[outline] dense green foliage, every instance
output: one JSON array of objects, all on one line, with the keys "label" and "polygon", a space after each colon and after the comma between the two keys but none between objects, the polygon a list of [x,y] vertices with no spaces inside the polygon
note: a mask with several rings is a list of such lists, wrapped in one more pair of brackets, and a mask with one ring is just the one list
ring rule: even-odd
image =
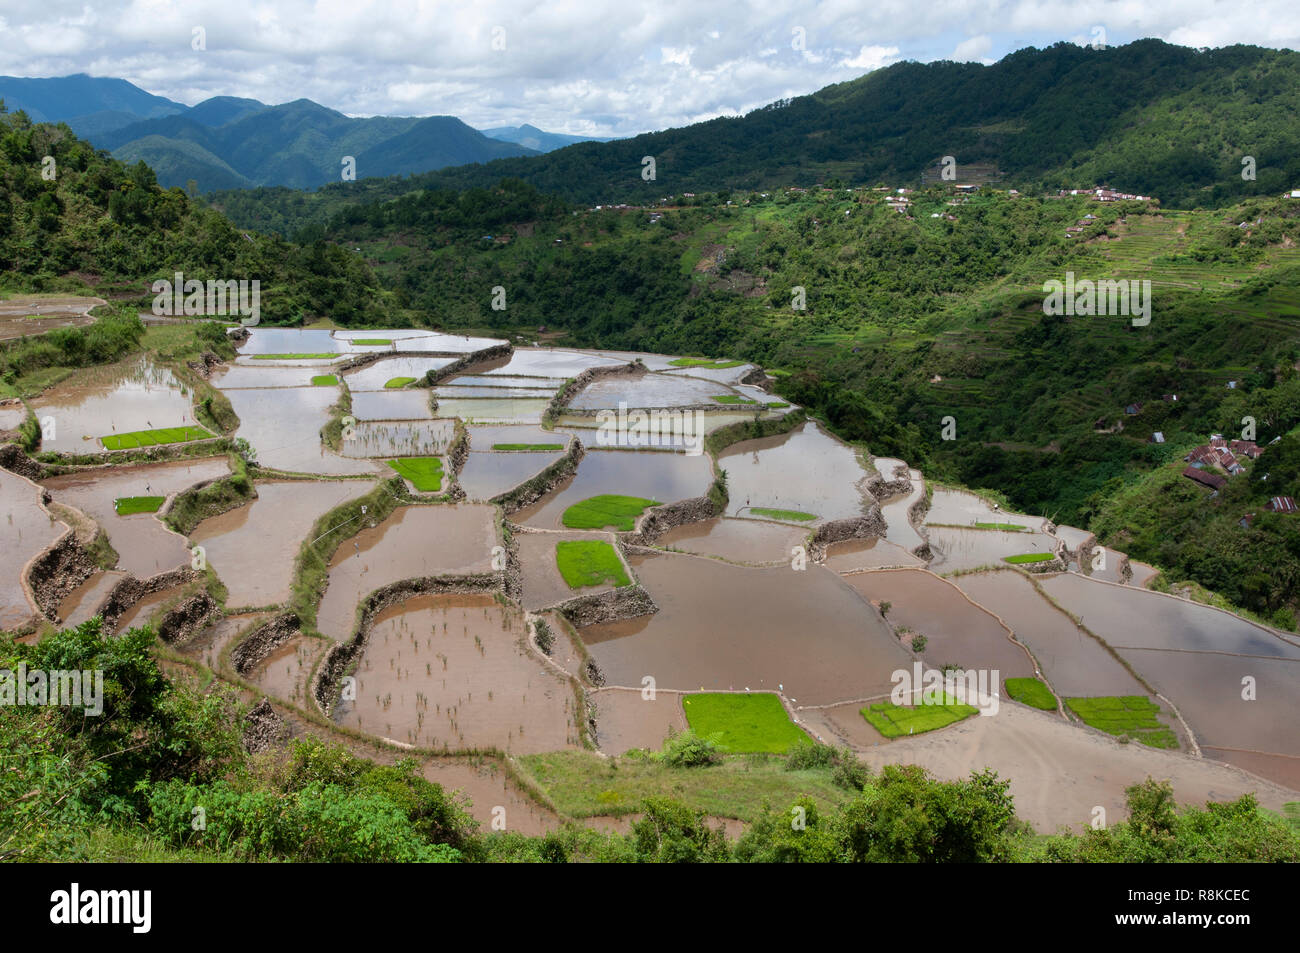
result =
[{"label": "dense green foliage", "polygon": [[[401,180],[334,185],[304,199],[285,191],[222,194],[217,201],[240,224],[269,227],[359,200],[390,198],[412,189],[475,188],[514,178],[580,203],[653,202],[686,192],[739,191],[819,183],[914,185],[946,155],[956,157],[959,181],[980,181],[1000,171],[1008,184],[1074,187],[1107,184],[1131,192],[1153,195],[1176,207],[1225,203],[1251,194],[1276,194],[1300,181],[1300,53],[1243,46],[1195,50],[1150,39],[1100,50],[1062,42],[1045,49],[1025,48],[990,66],[946,61],[899,63],[809,95],[773,103],[741,117],[728,117],[605,143],[582,143],[544,155],[450,168]],[[1249,182],[1241,177],[1243,155],[1257,159],[1257,178]],[[641,178],[643,156],[656,157],[656,176],[651,182]]]}]

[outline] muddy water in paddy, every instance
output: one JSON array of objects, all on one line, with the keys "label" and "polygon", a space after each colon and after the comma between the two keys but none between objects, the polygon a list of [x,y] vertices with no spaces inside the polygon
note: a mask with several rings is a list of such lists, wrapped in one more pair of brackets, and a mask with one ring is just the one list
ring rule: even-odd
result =
[{"label": "muddy water in paddy", "polygon": [[953,581],[971,598],[1000,617],[1033,652],[1052,685],[1062,696],[1136,695],[1148,692],[1097,640],[1078,628],[1070,618],[1047,602],[1034,588],[1032,582],[1016,571],[964,575]]},{"label": "muddy water in paddy", "polygon": [[20,401],[9,404],[0,405],[0,431],[16,431],[27,417],[27,409]]},{"label": "muddy water in paddy", "polygon": [[105,471],[87,470],[43,480],[57,501],[71,505],[90,516],[107,532],[110,542],[119,555],[118,568],[143,579],[180,566],[188,566],[191,561],[190,548],[185,538],[167,529],[153,512],[118,516],[114,507],[115,499],[133,496],[171,496],[197,484],[229,475],[228,465],[224,456],[192,462],[185,461],[139,466],[116,467]]},{"label": "muddy water in paddy", "polygon": [[470,452],[459,476],[459,481],[471,500],[488,500],[527,481],[563,456],[561,452],[530,452],[526,451],[496,452]]},{"label": "muddy water in paddy", "polygon": [[614,538],[612,534],[573,533],[520,533],[515,538],[518,544],[522,586],[521,603],[526,609],[533,611],[581,596],[600,593],[615,588],[612,583],[571,589],[559,572],[556,559],[556,545],[562,541],[602,539],[613,544]]},{"label": "muddy water in paddy", "polygon": [[271,618],[271,613],[243,613],[221,617],[206,626],[192,638],[178,647],[179,651],[198,660],[215,671],[220,668],[220,657],[222,652],[236,637],[246,633]]},{"label": "muddy water in paddy", "polygon": [[315,353],[336,353],[341,354],[347,350],[346,344],[335,338],[330,330],[313,329],[255,328],[250,330],[249,339],[237,348],[241,356],[250,356],[264,354]]},{"label": "muddy water in paddy", "polygon": [[789,562],[793,559],[792,549],[805,545],[807,534],[804,530],[787,524],[734,518],[717,518],[675,527],[659,537],[653,545],[702,555],[715,556],[742,563]]},{"label": "muddy water in paddy", "polygon": [[365,461],[346,459],[329,451],[321,442],[320,431],[330,419],[330,407],[338,401],[338,389],[333,387],[310,387],[304,388],[246,389],[230,390],[227,394],[241,422],[235,436],[248,440],[257,452],[259,465],[294,472],[334,475],[375,473],[374,465]]},{"label": "muddy water in paddy", "polygon": [[[463,354],[481,350],[506,343],[504,340],[444,333],[435,331],[411,329],[391,330],[372,330],[334,331],[335,337],[345,346],[359,353],[380,352],[389,350],[441,352]],[[378,339],[391,341],[393,345],[370,346],[357,344],[357,340]]]},{"label": "muddy water in paddy", "polygon": [[369,481],[328,482],[322,481],[257,483],[258,498],[250,503],[202,522],[191,535],[191,541],[204,547],[207,561],[229,591],[227,606],[266,606],[286,601],[290,597],[293,566],[300,546],[319,517],[345,501],[364,495],[374,487]]},{"label": "muddy water in paddy", "polygon": [[685,377],[649,373],[638,378],[608,378],[595,381],[583,389],[572,401],[570,406],[575,409],[617,408],[623,402],[630,408],[646,408],[684,406],[699,404],[710,405],[718,403],[711,398],[720,395],[737,395],[731,388],[714,382]]},{"label": "muddy water in paddy", "polygon": [[994,509],[992,505],[972,493],[941,488],[934,488],[930,506],[925,519],[926,523],[968,526],[983,522],[1012,523],[1036,530],[1042,527],[1044,520],[1040,517]]},{"label": "muddy water in paddy", "polygon": [[545,390],[549,394],[559,389],[564,383],[564,379],[517,376],[512,376],[504,374],[463,375],[450,378],[443,382],[441,388],[487,389],[508,388],[517,388],[531,390]]},{"label": "muddy water in paddy", "polygon": [[143,360],[92,368],[80,372],[31,402],[32,410],[39,419],[54,418],[54,438],[43,436],[41,449],[58,452],[86,453],[103,451],[100,437],[142,430],[197,424],[190,400],[170,370]]},{"label": "muddy water in paddy", "polygon": [[497,400],[529,398],[550,400],[553,391],[523,387],[483,387],[439,386],[434,390],[439,401],[474,399],[493,399]]},{"label": "muddy water in paddy", "polygon": [[429,391],[421,389],[392,389],[384,391],[360,392],[351,395],[351,413],[359,421],[388,420],[425,420],[433,416],[430,406]]},{"label": "muddy water in paddy", "polygon": [[355,626],[357,605],[363,596],[392,582],[424,576],[486,572],[492,570],[492,549],[499,544],[495,527],[495,507],[482,504],[437,505],[400,507],[378,527],[364,529],[354,537],[343,541],[331,562],[326,591],[318,612],[318,629],[339,641],[350,637]]},{"label": "muddy water in paddy", "polygon": [[527,348],[516,348],[508,360],[499,367],[483,372],[495,376],[527,376],[565,379],[576,376],[587,368],[599,366],[612,366],[628,362],[573,351]]},{"label": "muddy water in paddy", "polygon": [[704,455],[694,457],[681,453],[653,451],[617,451],[591,450],[581,460],[576,475],[538,502],[516,513],[512,518],[514,522],[550,529],[562,529],[561,515],[569,506],[596,495],[607,494],[627,495],[656,500],[662,503],[703,496],[712,482],[710,459]]},{"label": "muddy water in paddy", "polygon": [[496,425],[467,425],[471,449],[475,451],[491,451],[496,444],[538,444],[551,445],[558,444],[567,449],[570,438],[570,434],[553,431],[547,431],[535,426],[523,425],[498,424]]},{"label": "muddy water in paddy", "polygon": [[726,515],[750,515],[750,506],[795,510],[827,520],[862,515],[867,499],[858,485],[866,476],[854,450],[834,439],[810,420],[789,434],[741,442],[725,450],[719,457],[718,466],[728,472],[730,498]]},{"label": "muddy water in paddy", "polygon": [[[676,376],[685,376],[701,378],[724,384],[736,384],[744,377],[756,369],[755,365],[749,364],[742,364],[736,367],[716,369],[701,367],[667,367],[664,372]],[[783,400],[775,395],[769,395],[769,400]]]},{"label": "muddy water in paddy", "polygon": [[833,571],[842,573],[859,570],[900,567],[921,567],[925,562],[912,554],[904,548],[885,539],[868,538],[852,540],[831,544],[827,549],[827,555],[824,565]]},{"label": "muddy water in paddy", "polygon": [[333,373],[328,369],[306,366],[286,366],[264,362],[258,362],[254,364],[228,365],[212,374],[211,383],[220,390],[316,386],[311,383],[314,376]]},{"label": "muddy water in paddy", "polygon": [[282,645],[278,647],[246,677],[269,695],[300,704],[309,703],[307,680],[316,662],[329,647],[330,641],[296,634]]},{"label": "muddy water in paddy", "polygon": [[450,357],[396,357],[382,359],[358,369],[346,372],[344,378],[347,385],[354,394],[360,391],[384,391],[387,383],[395,378],[407,377],[421,379],[430,371],[443,368],[457,359]]},{"label": "muddy water in paddy", "polygon": [[[1246,658],[1196,652],[1124,649],[1119,652],[1178,708],[1201,744],[1300,757],[1300,735],[1295,726],[1295,713],[1300,710],[1300,659],[1280,659]],[[1243,700],[1243,679],[1255,679],[1256,699]]]},{"label": "muddy water in paddy", "polygon": [[1034,552],[1051,554],[1056,549],[1056,540],[1042,533],[958,528],[926,525],[933,556],[929,566],[936,571],[943,573],[986,566],[1010,565],[1004,562],[1004,557]]},{"label": "muddy water in paddy", "polygon": [[700,690],[778,690],[799,704],[822,704],[889,692],[891,672],[911,665],[911,657],[870,607],[836,575],[813,565],[801,573],[787,568],[751,569],[693,556],[664,554],[631,557],[632,568],[660,607],[658,614],[586,627],[580,633],[610,686],[640,686],[645,675],[653,676],[661,689]]},{"label": "muddy water in paddy", "polygon": [[1300,791],[1300,758],[1281,755],[1272,755],[1247,751],[1221,749],[1202,745],[1202,750],[1206,757],[1221,761],[1288,787],[1296,791]]},{"label": "muddy water in paddy", "polygon": [[1233,615],[1209,607],[1145,590],[1099,583],[1071,572],[1044,577],[1041,582],[1046,592],[1082,620],[1083,624],[1116,648],[1127,647],[1230,653],[1294,659],[1300,658],[1300,646]]},{"label": "muddy water in paddy", "polygon": [[875,458],[874,464],[885,480],[900,479],[895,474],[904,474],[911,482],[911,489],[906,493],[894,495],[881,505],[881,513],[887,524],[886,539],[910,553],[926,542],[913,527],[910,518],[910,510],[925,493],[925,485],[920,471],[910,469],[904,462],[895,458]]},{"label": "muddy water in paddy", "polygon": [[39,504],[40,488],[23,478],[0,468],[0,500],[3,506],[4,545],[0,547],[0,628],[17,627],[37,611],[26,597],[21,579],[24,568],[29,561],[51,544],[68,529],[66,525],[54,519]]},{"label": "muddy water in paddy", "polygon": [[96,615],[106,598],[119,581],[127,576],[123,571],[99,571],[94,573],[63,600],[58,609],[58,613],[64,627],[72,627],[78,625]]},{"label": "muddy water in paddy", "polygon": [[644,698],[639,690],[631,691],[611,689],[588,693],[596,705],[596,744],[602,752],[609,755],[620,755],[635,747],[659,751],[669,735],[686,730],[688,726],[683,710],[680,693],[662,691],[656,692],[653,700]]},{"label": "muddy water in paddy", "polygon": [[845,576],[845,581],[865,598],[875,602],[891,601],[888,619],[895,627],[904,626],[925,636],[928,643],[922,655],[934,667],[954,663],[965,669],[997,669],[1002,678],[1034,675],[1033,665],[1024,650],[1009,639],[1007,630],[993,616],[973,604],[953,585],[923,570],[884,570]]},{"label": "muddy water in paddy", "polygon": [[357,422],[353,436],[344,438],[341,445],[342,454],[349,458],[383,458],[401,456],[438,456],[446,452],[454,436],[454,421],[447,419],[390,422],[386,421]]},{"label": "muddy water in paddy", "polygon": [[419,596],[378,615],[356,671],[356,702],[341,703],[335,720],[340,724],[378,736],[423,747],[447,748],[494,747],[517,754],[560,750],[578,745],[574,694],[567,679],[552,670],[525,647],[526,629],[521,612],[498,604],[490,595]]},{"label": "muddy water in paddy", "polygon": [[140,627],[163,614],[164,610],[177,603],[185,591],[185,586],[177,586],[146,595],[120,617],[114,628],[114,634],[122,634],[133,628]]},{"label": "muddy water in paddy", "polygon": [[516,423],[538,423],[549,404],[549,399],[503,398],[474,399],[469,398],[439,399],[438,413],[443,416],[458,417],[466,421]]}]

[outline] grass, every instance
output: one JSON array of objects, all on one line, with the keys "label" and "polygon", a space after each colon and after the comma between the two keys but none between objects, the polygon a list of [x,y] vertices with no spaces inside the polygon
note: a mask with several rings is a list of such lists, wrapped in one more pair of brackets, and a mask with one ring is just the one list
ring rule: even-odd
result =
[{"label": "grass", "polygon": [[675,767],[643,757],[604,758],[585,751],[565,751],[519,757],[520,764],[562,813],[574,817],[622,815],[638,812],[645,797],[667,795],[695,810],[701,810],[710,815],[752,821],[764,814],[765,804],[790,804],[803,795],[809,796],[825,811],[848,801],[853,793],[832,783],[830,771],[824,769],[786,770],[784,759],[759,756],[725,758],[722,763],[706,767]]},{"label": "grass", "polygon": [[656,500],[620,495],[599,495],[569,506],[562,515],[562,522],[565,527],[579,529],[598,529],[609,527],[622,531],[633,531],[636,518],[648,507],[659,505]]},{"label": "grass", "polygon": [[718,369],[726,369],[740,366],[746,362],[738,360],[717,360],[688,357],[674,359],[668,363],[672,366],[677,367]]},{"label": "grass", "polygon": [[563,444],[538,444],[516,443],[499,443],[492,446],[492,451],[532,451],[536,452],[545,451],[561,451],[565,448]]},{"label": "grass", "polygon": [[392,339],[368,338],[366,339],[354,339],[351,343],[357,346],[390,346],[393,344]]},{"label": "grass", "polygon": [[1027,527],[1018,524],[994,522],[978,522],[973,525],[978,529],[993,530],[998,530],[1012,532],[1020,532],[1027,531]]},{"label": "grass", "polygon": [[1004,561],[1011,564],[1021,564],[1043,562],[1049,561],[1055,558],[1053,553],[1034,552],[1003,557]]},{"label": "grass", "polygon": [[1006,679],[1004,683],[1008,694],[1011,698],[1024,704],[1043,710],[1056,711],[1058,706],[1055,698],[1048,687],[1040,679],[1029,677]]},{"label": "grass", "polygon": [[764,405],[770,409],[785,409],[791,406],[788,402],[776,401],[774,402],[768,402]]},{"label": "grass", "polygon": [[215,435],[201,427],[195,426],[180,426],[182,427],[162,428],[102,436],[100,440],[106,449],[111,450],[136,449],[142,447],[181,443],[210,438]]},{"label": "grass", "polygon": [[734,405],[753,405],[758,403],[758,400],[747,398],[739,395],[729,394],[727,395],[716,395],[712,396],[712,400],[721,404]]},{"label": "grass", "polygon": [[311,382],[314,386],[334,386],[338,384],[338,378],[334,375],[319,375],[312,377]]},{"label": "grass", "polygon": [[139,513],[154,513],[161,507],[165,500],[164,496],[134,496],[118,498],[114,501],[116,515],[123,516]]},{"label": "grass", "polygon": [[959,703],[954,698],[946,695],[944,704],[923,704],[912,706],[897,706],[890,702],[875,703],[861,710],[861,715],[886,738],[894,738],[936,730],[962,720],[976,713],[978,709],[973,706]]},{"label": "grass", "polygon": [[294,353],[272,354],[262,354],[252,355],[253,359],[258,360],[303,360],[328,359],[332,360],[343,356],[339,353],[331,352],[325,353]]},{"label": "grass", "polygon": [[1154,748],[1178,749],[1179,745],[1173,730],[1158,720],[1161,707],[1145,696],[1108,696],[1089,698],[1064,698],[1068,708],[1086,724],[1116,737],[1133,739]]},{"label": "grass", "polygon": [[416,381],[415,377],[400,376],[392,378],[385,383],[384,387],[387,389],[393,389],[402,388]]},{"label": "grass", "polygon": [[780,520],[790,520],[804,522],[814,520],[818,518],[815,514],[811,514],[799,511],[762,507],[750,507],[750,513]]},{"label": "grass", "polygon": [[387,461],[388,465],[408,481],[420,492],[438,492],[441,488],[443,477],[443,463],[440,457],[425,456],[427,457],[406,457]]},{"label": "grass", "polygon": [[605,541],[595,540],[591,541],[563,541],[556,544],[556,564],[567,585],[574,589],[600,585],[609,580],[618,588],[632,584],[612,544]]},{"label": "grass", "polygon": [[689,695],[682,700],[689,727],[699,736],[706,738],[724,750],[735,753],[760,752],[784,754],[796,743],[808,738],[790,719],[780,700],[775,694],[763,692],[752,694],[705,693]]}]

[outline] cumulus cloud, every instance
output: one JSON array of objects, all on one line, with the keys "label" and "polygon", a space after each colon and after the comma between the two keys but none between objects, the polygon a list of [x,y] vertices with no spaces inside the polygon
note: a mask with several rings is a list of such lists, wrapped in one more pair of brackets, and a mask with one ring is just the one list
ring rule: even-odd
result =
[{"label": "cumulus cloud", "polygon": [[[529,122],[549,130],[620,136],[744,112],[779,98],[810,92],[901,60],[955,59],[988,62],[1023,46],[1044,46],[1065,39],[1089,43],[1100,27],[1111,46],[1149,35],[1196,47],[1238,43],[1296,47],[1300,26],[1288,0],[1260,0],[1247,18],[1225,10],[1220,0],[997,0],[977,5],[965,0],[877,0],[738,0],[712,9],[692,0],[581,0],[475,0],[261,0],[251,6],[220,0],[6,0],[0,28],[0,74],[53,77],[78,72],[125,78],[148,91],[190,104],[215,95],[247,96],[273,104],[306,97],[350,115],[456,115],[478,127]],[[191,48],[195,28],[205,31],[206,49]]]}]

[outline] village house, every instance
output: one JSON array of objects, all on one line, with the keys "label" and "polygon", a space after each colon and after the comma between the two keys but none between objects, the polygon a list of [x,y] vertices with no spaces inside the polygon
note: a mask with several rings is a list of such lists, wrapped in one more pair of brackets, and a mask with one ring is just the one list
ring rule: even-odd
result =
[{"label": "village house", "polygon": [[1276,513],[1284,513],[1289,514],[1297,512],[1297,505],[1293,498],[1289,496],[1278,496],[1270,499],[1266,506],[1267,509]]},{"label": "village house", "polygon": [[1262,451],[1254,441],[1240,440],[1232,440],[1229,445],[1231,450],[1238,455],[1244,456],[1252,460],[1258,458]]},{"label": "village house", "polygon": [[1227,479],[1220,474],[1199,469],[1189,466],[1182,471],[1182,476],[1192,480],[1217,492],[1221,488],[1226,485]]}]

